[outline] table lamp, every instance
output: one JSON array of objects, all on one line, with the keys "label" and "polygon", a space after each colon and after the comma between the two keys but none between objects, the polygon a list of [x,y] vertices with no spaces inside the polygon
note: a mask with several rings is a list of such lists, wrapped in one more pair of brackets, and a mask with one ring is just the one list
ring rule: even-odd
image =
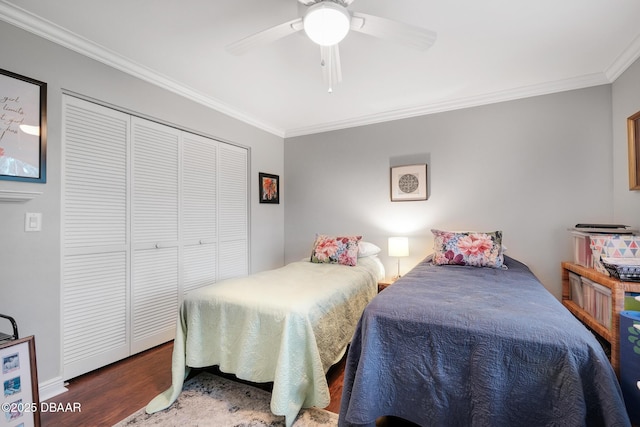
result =
[{"label": "table lamp", "polygon": [[398,257],[398,267],[397,276],[393,276],[395,281],[401,277],[400,272],[400,257],[404,257],[409,256],[408,237],[389,237],[388,242],[388,250],[389,256],[394,257]]}]

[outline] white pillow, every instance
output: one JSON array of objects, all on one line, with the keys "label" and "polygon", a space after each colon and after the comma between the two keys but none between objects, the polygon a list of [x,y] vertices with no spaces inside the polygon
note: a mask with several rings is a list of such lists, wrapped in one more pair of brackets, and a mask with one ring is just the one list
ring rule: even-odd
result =
[{"label": "white pillow", "polygon": [[358,258],[361,258],[370,256],[375,255],[381,252],[381,248],[372,243],[364,241],[358,241]]}]

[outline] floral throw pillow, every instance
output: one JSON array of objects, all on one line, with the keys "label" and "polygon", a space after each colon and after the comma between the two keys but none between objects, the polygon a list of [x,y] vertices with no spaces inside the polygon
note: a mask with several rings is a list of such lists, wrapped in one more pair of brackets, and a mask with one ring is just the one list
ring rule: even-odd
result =
[{"label": "floral throw pillow", "polygon": [[502,247],[502,231],[486,232],[453,232],[437,230],[431,230],[434,236],[434,250],[433,263],[437,265],[463,265],[479,267],[487,267],[505,269]]},{"label": "floral throw pillow", "polygon": [[358,243],[363,236],[330,236],[319,234],[316,237],[310,261],[314,263],[336,263],[349,266],[355,266],[357,262],[358,252]]}]

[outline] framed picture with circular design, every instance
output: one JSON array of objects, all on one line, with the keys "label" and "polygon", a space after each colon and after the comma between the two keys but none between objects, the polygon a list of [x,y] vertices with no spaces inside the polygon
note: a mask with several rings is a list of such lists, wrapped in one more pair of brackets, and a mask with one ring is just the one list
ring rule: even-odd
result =
[{"label": "framed picture with circular design", "polygon": [[390,174],[390,193],[391,201],[412,201],[427,200],[427,164],[418,164],[416,165],[410,165],[391,167]]}]

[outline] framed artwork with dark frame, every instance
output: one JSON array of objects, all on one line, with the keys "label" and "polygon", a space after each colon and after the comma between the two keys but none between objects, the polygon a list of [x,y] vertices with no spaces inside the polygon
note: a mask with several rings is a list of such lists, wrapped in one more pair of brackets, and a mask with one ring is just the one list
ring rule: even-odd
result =
[{"label": "framed artwork with dark frame", "polygon": [[259,172],[259,203],[275,204],[279,204],[279,176],[271,174]]},{"label": "framed artwork with dark frame", "polygon": [[0,373],[0,384],[2,384],[2,410],[3,414],[0,418],[0,426],[14,426],[19,425],[40,427],[40,408],[35,351],[35,339],[33,335],[25,338],[5,342],[0,345],[0,362],[2,366]]},{"label": "framed artwork with dark frame", "polygon": [[46,120],[47,84],[33,79],[0,69],[0,179],[6,180],[41,183],[46,183]]},{"label": "framed artwork with dark frame", "polygon": [[640,112],[638,112],[627,119],[628,141],[628,152],[629,174],[629,190],[640,190]]},{"label": "framed artwork with dark frame", "polygon": [[391,201],[414,201],[427,200],[427,164],[418,164],[416,165],[411,165],[391,167],[390,174],[390,193]]}]

